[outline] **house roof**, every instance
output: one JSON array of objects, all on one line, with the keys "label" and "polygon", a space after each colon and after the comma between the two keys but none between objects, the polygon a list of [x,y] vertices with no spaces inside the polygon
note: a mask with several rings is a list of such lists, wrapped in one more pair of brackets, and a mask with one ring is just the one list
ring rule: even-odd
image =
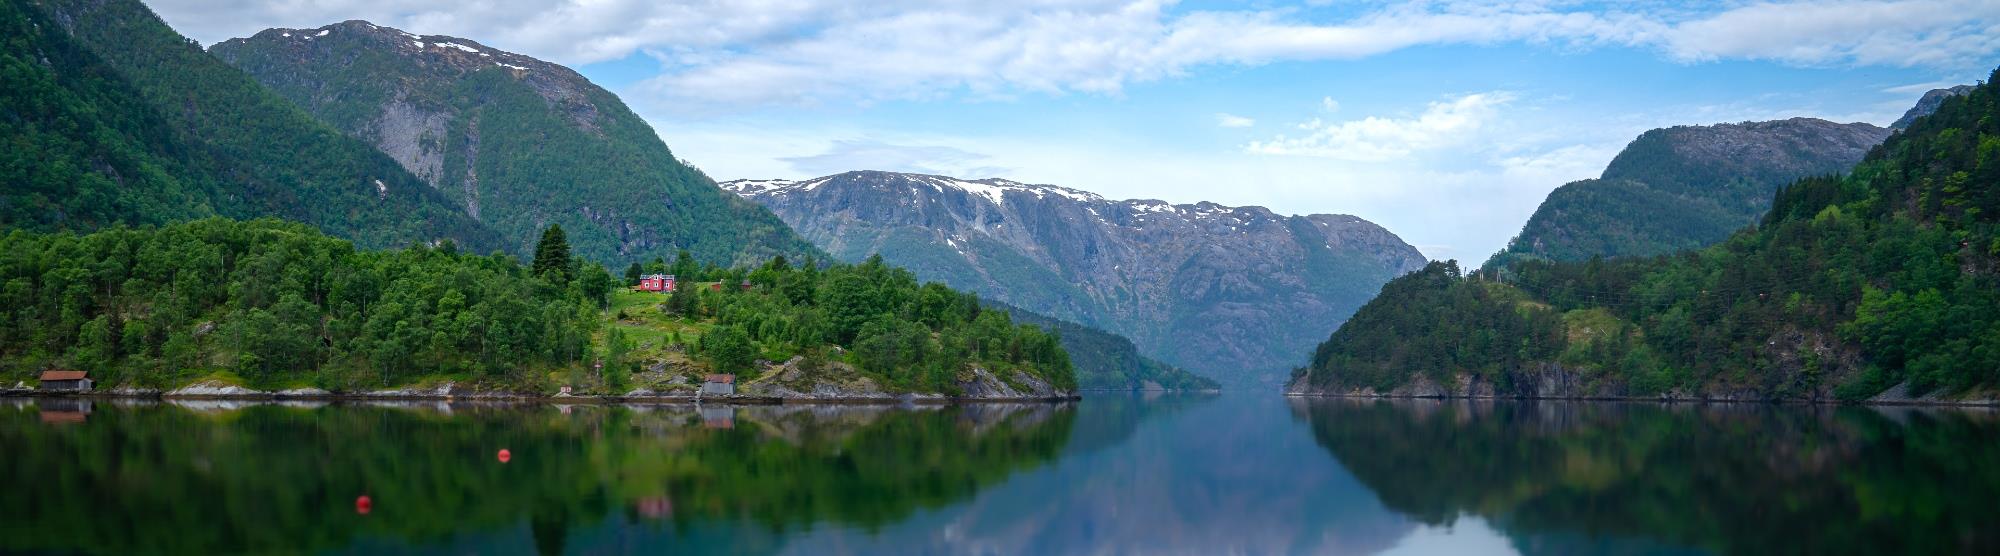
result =
[{"label": "house roof", "polygon": [[705,382],[716,383],[733,384],[736,377],[734,375],[726,374],[710,374],[705,376]]},{"label": "house roof", "polygon": [[43,372],[39,379],[42,381],[55,381],[78,380],[87,378],[87,371],[71,370],[48,370]]}]

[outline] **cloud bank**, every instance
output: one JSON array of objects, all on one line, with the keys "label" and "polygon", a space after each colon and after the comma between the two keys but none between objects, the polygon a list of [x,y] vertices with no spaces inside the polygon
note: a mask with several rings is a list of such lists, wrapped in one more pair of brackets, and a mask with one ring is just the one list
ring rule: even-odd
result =
[{"label": "cloud bank", "polygon": [[644,54],[659,63],[659,71],[637,89],[669,106],[692,110],[778,104],[857,103],[950,95],[1115,94],[1130,84],[1169,78],[1209,65],[1257,65],[1281,61],[1357,59],[1419,46],[1527,43],[1573,48],[1614,46],[1647,49],[1681,63],[1758,59],[1802,66],[1884,65],[1974,69],[2000,53],[2000,3],[1989,0],[1854,0],[1730,3],[1696,9],[1656,3],[1583,3],[1552,1],[1424,1],[1371,4],[1341,19],[1311,7],[1229,10],[1184,9],[1168,0],[905,1],[773,0],[655,2],[650,0],[485,0],[472,4],[440,0],[157,0],[151,4],[177,26],[207,44],[273,26],[306,27],[357,17],[422,33],[457,35],[564,63],[585,64]]}]

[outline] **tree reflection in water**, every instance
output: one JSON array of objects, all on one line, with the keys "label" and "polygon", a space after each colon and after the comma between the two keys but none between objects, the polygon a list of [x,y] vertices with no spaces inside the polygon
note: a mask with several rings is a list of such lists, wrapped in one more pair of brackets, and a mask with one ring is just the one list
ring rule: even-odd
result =
[{"label": "tree reflection in water", "polygon": [[[716,523],[769,532],[805,528],[824,522],[871,529],[964,498],[1020,470],[1045,464],[1068,444],[1074,417],[1073,406],[1041,404],[900,409],[850,406],[650,407],[447,404],[251,404],[236,402],[165,404],[99,401],[83,405],[61,400],[14,401],[0,409],[0,552],[39,551],[107,554],[297,552],[348,549],[374,553],[450,545],[477,550],[479,542],[561,553],[579,529],[610,526],[643,528],[671,548],[677,532],[696,533]],[[355,500],[365,494],[373,504],[365,515],[356,511]],[[494,456],[503,447],[512,455],[504,464]]]},{"label": "tree reflection in water", "polygon": [[1734,554],[1906,554],[2000,553],[2000,426],[2000,416],[1989,410],[1562,402],[1293,399],[1293,415],[1310,423],[1315,439],[1394,510],[1431,524],[1448,523],[1461,514],[1483,516],[1527,553],[1653,552],[1664,546]]}]

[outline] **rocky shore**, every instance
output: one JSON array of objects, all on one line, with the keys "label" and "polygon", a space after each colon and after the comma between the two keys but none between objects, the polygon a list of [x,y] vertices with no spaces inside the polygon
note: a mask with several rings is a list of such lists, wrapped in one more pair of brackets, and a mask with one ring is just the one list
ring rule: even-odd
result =
[{"label": "rocky shore", "polygon": [[188,400],[264,400],[475,401],[480,400],[567,403],[705,403],[752,405],[808,404],[931,404],[1068,401],[1081,398],[1076,391],[1059,389],[1026,373],[1014,372],[1005,378],[985,369],[973,368],[966,379],[959,381],[957,394],[894,391],[844,366],[832,366],[817,372],[801,369],[801,358],[775,365],[761,377],[741,383],[736,394],[705,394],[695,385],[682,382],[656,385],[659,389],[640,387],[621,393],[555,393],[484,388],[452,382],[374,390],[332,391],[315,388],[260,390],[214,380],[204,380],[168,390],[118,386],[90,392],[43,391],[22,387],[0,390],[0,395],[184,399]]},{"label": "rocky shore", "polygon": [[1493,383],[1471,375],[1459,374],[1448,384],[1441,384],[1424,375],[1389,390],[1381,392],[1372,387],[1326,387],[1309,384],[1307,375],[1298,377],[1285,386],[1286,397],[1312,397],[1382,399],[1492,399],[1675,402],[1703,403],[1768,403],[1955,406],[2000,407],[2000,399],[1980,397],[1951,398],[1934,393],[1921,396],[1909,396],[1907,384],[1900,384],[1866,400],[1852,402],[1836,399],[1830,387],[1806,391],[1803,396],[1779,397],[1751,388],[1710,387],[1695,391],[1675,390],[1653,395],[1633,395],[1623,381],[1591,376],[1553,363],[1538,365],[1523,375],[1528,380],[1510,392],[1500,392]]}]

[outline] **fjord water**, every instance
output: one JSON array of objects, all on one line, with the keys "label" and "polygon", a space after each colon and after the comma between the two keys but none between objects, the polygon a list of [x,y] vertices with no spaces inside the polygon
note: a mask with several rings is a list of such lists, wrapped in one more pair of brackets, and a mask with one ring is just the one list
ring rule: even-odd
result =
[{"label": "fjord water", "polygon": [[2000,540],[2000,417],[1970,410],[1566,403],[1304,400],[1242,394],[1217,397],[1099,397],[1068,405],[979,405],[945,408],[512,406],[451,404],[301,405],[12,399],[0,404],[0,552],[111,554],[289,552],[342,553],[1023,553],[1438,553],[1777,553],[1995,553]]}]

